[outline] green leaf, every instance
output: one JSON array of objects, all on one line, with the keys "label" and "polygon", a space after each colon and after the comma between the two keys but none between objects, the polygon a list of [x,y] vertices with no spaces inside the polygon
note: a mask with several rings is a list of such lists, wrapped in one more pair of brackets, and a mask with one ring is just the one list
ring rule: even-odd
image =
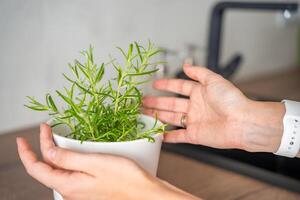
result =
[{"label": "green leaf", "polygon": [[86,99],[87,94],[85,92],[84,95],[82,99],[81,100],[80,98],[79,107],[83,107]]},{"label": "green leaf", "polygon": [[76,113],[80,112],[79,111],[79,110],[72,100],[66,96],[61,93],[60,91],[56,90],[56,92],[65,102],[71,106]]},{"label": "green leaf", "polygon": [[51,107],[54,112],[58,112],[58,110],[50,94],[47,94],[46,97],[47,102],[49,107]]},{"label": "green leaf", "polygon": [[56,126],[64,124],[63,122],[58,122],[53,124],[52,123],[51,128],[57,127]]},{"label": "green leaf", "polygon": [[123,49],[119,47],[116,47],[122,54],[127,60],[127,56]]},{"label": "green leaf", "polygon": [[111,95],[106,93],[98,92],[96,93],[99,95],[106,96],[111,98],[113,99],[115,98]]},{"label": "green leaf", "polygon": [[84,74],[87,79],[90,79],[90,77],[87,71],[86,70],[86,69],[79,61],[75,60],[75,67],[76,65],[83,74]]},{"label": "green leaf", "polygon": [[161,52],[164,52],[160,49],[158,49],[154,51],[149,54],[148,57],[151,57]]},{"label": "green leaf", "polygon": [[93,52],[93,48],[91,44],[89,47],[89,57],[92,64],[94,63]]},{"label": "green leaf", "polygon": [[130,44],[129,47],[127,55],[127,60],[129,61],[131,58],[133,50],[133,44]]},{"label": "green leaf", "polygon": [[83,91],[89,94],[93,95],[93,94],[90,90],[86,88],[82,85],[77,82],[74,83],[78,86],[76,87],[78,87]]},{"label": "green leaf", "polygon": [[142,64],[143,62],[143,57],[141,53],[140,48],[137,42],[135,42],[135,44],[140,60]]},{"label": "green leaf", "polygon": [[32,105],[23,105],[26,107],[33,110],[40,111],[46,111],[50,109],[47,106],[40,103],[33,98],[35,97],[26,96],[27,100],[28,98],[30,102],[28,103]]},{"label": "green leaf", "polygon": [[152,70],[138,73],[129,73],[126,75],[131,76],[139,76],[152,74],[158,71],[160,69],[154,69],[156,70]]},{"label": "green leaf", "polygon": [[70,78],[64,73],[63,74],[63,75],[69,82],[74,83],[75,81]]},{"label": "green leaf", "polygon": [[75,84],[74,82],[71,87],[71,89],[69,95],[72,100],[73,98],[74,92]]},{"label": "green leaf", "polygon": [[102,78],[104,74],[105,70],[104,71],[105,67],[104,69],[104,64],[103,62],[99,70],[98,71],[98,72],[95,79],[95,83],[99,82]]},{"label": "green leaf", "polygon": [[135,85],[141,85],[147,83],[148,83],[152,80],[144,80],[146,81],[134,82]]},{"label": "green leaf", "polygon": [[69,62],[68,65],[71,70],[77,79],[79,78],[78,70],[76,65],[72,66]]},{"label": "green leaf", "polygon": [[120,68],[117,69],[118,75],[118,80],[117,78],[118,82],[118,85],[121,85],[122,77],[122,69]]},{"label": "green leaf", "polygon": [[46,111],[49,109],[46,107],[41,107],[35,106],[23,105],[26,107],[33,110],[38,111]]}]

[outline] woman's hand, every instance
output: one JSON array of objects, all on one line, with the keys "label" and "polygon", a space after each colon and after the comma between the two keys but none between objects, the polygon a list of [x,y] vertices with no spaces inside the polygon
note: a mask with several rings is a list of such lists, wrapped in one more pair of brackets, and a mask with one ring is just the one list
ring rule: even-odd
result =
[{"label": "woman's hand", "polygon": [[48,187],[56,190],[63,196],[64,200],[72,199],[73,200],[91,200],[95,199],[100,200],[113,199],[115,200],[120,199],[124,200],[129,199],[184,199],[191,200],[196,198],[148,174],[132,161],[126,158],[102,154],[93,154],[79,153],[56,147],[53,142],[51,130],[48,125],[42,123],[40,133],[40,146],[44,161],[39,161],[26,140],[22,138],[17,138],[18,149],[19,155],[28,173],[37,180]]},{"label": "woman's hand", "polygon": [[175,79],[167,79],[155,81],[153,86],[157,89],[172,92],[189,97],[190,98],[168,97],[160,97],[148,96],[143,99],[144,114],[155,115],[162,121],[176,126],[180,126],[181,116],[186,115],[186,129],[174,130],[165,135],[165,142],[175,142],[199,144],[217,148],[236,148],[253,151],[275,152],[279,146],[283,128],[282,121],[285,110],[283,104],[271,102],[258,102],[248,99],[242,92],[226,79],[219,75],[214,73],[206,68],[185,65],[184,68],[185,75],[196,81]]}]

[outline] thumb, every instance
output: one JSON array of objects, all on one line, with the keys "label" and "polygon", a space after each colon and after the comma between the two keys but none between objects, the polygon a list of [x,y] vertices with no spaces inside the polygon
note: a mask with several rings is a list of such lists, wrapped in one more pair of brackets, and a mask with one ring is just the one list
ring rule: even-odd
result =
[{"label": "thumb", "polygon": [[54,165],[60,168],[68,170],[86,172],[84,173],[91,174],[95,174],[97,167],[95,167],[95,161],[98,159],[95,157],[101,157],[94,154],[80,153],[61,148],[55,146],[48,149],[46,155],[47,159]]},{"label": "thumb", "polygon": [[198,81],[202,84],[204,85],[208,84],[211,80],[215,80],[217,78],[221,76],[204,67],[196,66],[192,66],[188,64],[185,64],[183,68],[185,74],[192,79]]},{"label": "thumb", "polygon": [[64,149],[58,147],[54,145],[51,128],[46,124],[41,124],[40,129],[40,146],[43,157],[46,162],[60,168],[76,171],[92,172],[92,168],[91,164],[92,156],[88,154],[79,153]]},{"label": "thumb", "polygon": [[48,153],[46,153],[48,149],[55,146],[54,142],[53,141],[52,135],[52,131],[50,127],[46,124],[44,123],[40,125],[40,149],[44,160],[48,163],[50,163],[46,155]]}]

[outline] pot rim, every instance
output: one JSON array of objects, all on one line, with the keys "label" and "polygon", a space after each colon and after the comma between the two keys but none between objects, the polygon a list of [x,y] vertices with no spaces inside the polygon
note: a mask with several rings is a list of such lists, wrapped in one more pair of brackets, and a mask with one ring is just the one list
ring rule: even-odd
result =
[{"label": "pot rim", "polygon": [[[82,144],[116,144],[133,143],[142,142],[148,140],[147,138],[140,138],[142,139],[138,139],[129,141],[109,142],[105,142],[87,141],[83,141]],[[73,138],[68,138],[64,136],[62,136],[58,134],[53,131],[52,130],[53,137],[54,137],[60,140],[63,140],[71,142],[80,142],[81,144],[81,140],[71,139]],[[152,136],[155,140],[164,134],[165,133],[157,133]],[[155,120],[156,119],[152,117],[147,115],[141,114],[139,115],[146,118],[147,118],[151,120]],[[52,119],[49,119],[47,122],[48,125],[50,125],[52,121]],[[157,124],[162,125],[163,123],[159,120],[157,120]]]}]

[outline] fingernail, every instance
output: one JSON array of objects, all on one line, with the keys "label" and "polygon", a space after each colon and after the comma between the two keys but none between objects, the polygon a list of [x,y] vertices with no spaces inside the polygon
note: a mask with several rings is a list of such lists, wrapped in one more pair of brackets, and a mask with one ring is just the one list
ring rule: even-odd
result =
[{"label": "fingernail", "polygon": [[56,150],[53,148],[52,148],[48,150],[48,153],[49,159],[54,159],[55,158]]}]

